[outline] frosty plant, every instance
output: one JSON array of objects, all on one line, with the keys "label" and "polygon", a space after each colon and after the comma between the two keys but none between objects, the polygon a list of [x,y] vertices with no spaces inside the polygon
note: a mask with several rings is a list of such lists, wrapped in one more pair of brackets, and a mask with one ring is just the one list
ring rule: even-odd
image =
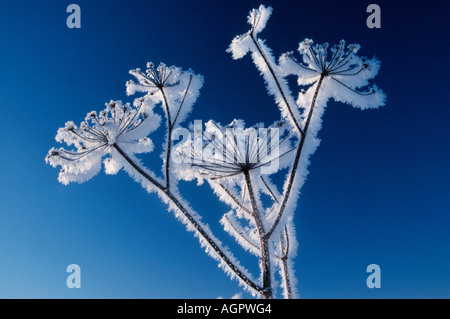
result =
[{"label": "frosty plant", "polygon": [[[305,180],[310,156],[320,143],[317,136],[327,101],[331,98],[361,109],[376,108],[384,104],[385,96],[376,86],[368,87],[368,80],[374,78],[379,69],[379,61],[357,56],[359,45],[346,45],[345,40],[330,48],[327,44],[315,44],[307,38],[298,45],[299,58],[292,52],[285,53],[276,61],[271,51],[259,37],[273,10],[262,5],[257,9],[253,9],[248,16],[250,31],[233,39],[228,50],[236,60],[250,53],[254,63],[264,78],[269,95],[273,96],[282,116],[267,127],[260,123],[246,128],[243,120],[234,120],[227,126],[211,120],[202,125],[195,121],[190,131],[179,126],[186,118],[198,96],[203,80],[201,76],[177,67],[148,63],[146,71],[136,69],[129,72],[137,79],[126,83],[128,96],[140,92],[145,94],[135,99],[133,104],[113,100],[99,113],[91,112],[78,127],[71,121],[57,131],[56,140],[67,144],[71,149],[50,149],[45,161],[54,167],[61,166],[59,181],[64,184],[87,181],[100,171],[103,163],[106,174],[115,174],[122,168],[149,193],[154,192],[168,205],[168,209],[193,232],[209,255],[219,262],[219,266],[253,295],[270,299],[278,295],[276,288],[281,287],[283,298],[298,298],[293,263],[297,248],[294,221],[294,215],[300,190]],[[180,194],[177,184],[180,179],[188,180],[207,181],[217,196],[231,208],[220,220],[225,230],[246,250],[258,258],[261,273],[256,277],[248,272],[202,221],[200,216]],[[154,111],[160,107],[165,115],[167,132],[163,147],[162,175],[146,168],[136,155],[152,152],[154,143],[147,136],[159,127],[162,118]],[[285,80],[289,76],[297,76],[300,89],[296,100]],[[274,173],[286,174],[283,185],[276,185],[271,178]],[[172,138],[188,134],[178,145],[173,145]]]}]

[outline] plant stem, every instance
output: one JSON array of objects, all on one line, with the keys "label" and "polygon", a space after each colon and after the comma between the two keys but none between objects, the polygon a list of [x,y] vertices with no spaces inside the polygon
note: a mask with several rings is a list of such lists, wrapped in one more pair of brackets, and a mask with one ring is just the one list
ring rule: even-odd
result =
[{"label": "plant stem", "polygon": [[301,137],[292,168],[287,186],[280,208],[278,215],[267,235],[270,237],[273,233],[277,226],[285,210],[287,202],[291,193],[294,182],[296,175],[299,162],[302,152],[305,141],[314,109],[318,94],[323,81],[325,75],[321,74],[319,81],[318,81],[310,107],[304,129],[303,130],[304,133]]},{"label": "plant stem", "polygon": [[117,144],[113,144],[114,149],[144,178],[153,185],[161,192],[159,193],[176,206],[179,211],[186,219],[189,224],[195,229],[197,233],[209,246],[218,256],[220,260],[224,262],[233,273],[252,289],[262,294],[263,292],[263,288],[259,287],[256,283],[242,272],[228,257],[220,246],[216,243],[216,239],[206,232],[203,227],[187,210],[176,196],[170,192],[170,190],[165,187],[149,175],[128,156]]},{"label": "plant stem", "polygon": [[[290,174],[288,178],[288,182],[286,190],[283,195],[283,197],[277,217],[267,233],[264,235],[266,242],[271,237],[278,225],[284,212],[293,187],[297,171],[310,123],[314,110],[318,94],[324,78],[326,74],[322,73],[319,79],[311,102],[310,107],[304,128],[302,129],[294,114],[292,107],[289,103],[285,93],[282,88],[279,79],[257,40],[251,32],[250,36],[257,50],[267,67],[272,77],[284,103],[288,109],[289,115],[300,136],[300,140]],[[285,277],[287,281],[286,286],[288,296],[292,298],[287,267],[287,259],[288,247],[286,253],[282,261],[282,266]],[[261,253],[264,254],[263,248]]]},{"label": "plant stem", "polygon": [[166,189],[169,190],[170,184],[170,173],[169,166],[171,150],[171,145],[172,125],[170,111],[166,96],[162,86],[159,88],[163,97],[163,103],[166,111],[167,117],[167,126],[168,130],[167,141],[167,148],[166,152],[165,169]]},{"label": "plant stem", "polygon": [[246,183],[252,205],[253,211],[253,216],[260,239],[261,253],[261,267],[263,283],[263,290],[262,295],[264,299],[269,299],[272,297],[270,257],[268,238],[266,235],[259,211],[257,206],[254,191],[252,186],[249,172],[246,170],[244,173]]},{"label": "plant stem", "polygon": [[263,59],[268,68],[269,71],[272,76],[284,102],[285,103],[288,110],[291,118],[300,135],[303,136],[305,135],[304,131],[301,128],[296,118],[293,113],[291,105],[289,104],[285,93],[282,88],[277,76],[276,75],[273,68],[269,62],[258,42],[255,38],[253,34],[251,32],[250,36],[258,52]]},{"label": "plant stem", "polygon": [[282,254],[281,258],[281,266],[283,274],[283,277],[285,281],[285,285],[286,295],[287,299],[292,299],[292,291],[289,274],[287,262],[289,251],[289,241],[288,234],[286,226],[285,229],[286,243],[284,239],[282,234],[280,237],[280,246]]}]

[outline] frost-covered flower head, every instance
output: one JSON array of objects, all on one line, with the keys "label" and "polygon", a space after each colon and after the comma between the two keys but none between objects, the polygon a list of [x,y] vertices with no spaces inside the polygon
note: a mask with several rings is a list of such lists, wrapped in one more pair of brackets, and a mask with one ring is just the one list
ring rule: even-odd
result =
[{"label": "frost-covered flower head", "polygon": [[300,43],[298,50],[302,57],[302,62],[298,61],[294,58],[293,52],[289,52],[281,56],[280,61],[280,70],[285,74],[294,74],[298,76],[298,85],[305,85],[311,84],[323,78],[323,87],[328,96],[334,98],[338,101],[347,102],[357,107],[364,108],[377,107],[384,104],[385,94],[374,85],[363,92],[356,89],[369,85],[368,81],[376,76],[380,67],[380,62],[375,58],[370,59],[369,58],[356,56],[361,46],[357,44],[350,44],[346,46],[345,40],[341,40],[339,45],[335,45],[328,51],[329,43],[314,44],[313,40],[307,38]]},{"label": "frost-covered flower head", "polygon": [[286,128],[285,122],[281,121],[265,129],[261,124],[246,128],[243,120],[235,120],[225,127],[213,121],[205,122],[205,132],[194,132],[194,138],[179,146],[177,150],[184,159],[184,164],[178,167],[179,176],[187,180],[198,178],[200,183],[205,176],[208,180],[232,181],[242,174],[271,174],[286,166],[289,162],[288,155],[294,149],[289,142],[289,133],[285,134]]},{"label": "frost-covered flower head", "polygon": [[162,63],[157,67],[151,62],[147,62],[147,68],[144,72],[139,68],[130,71],[129,73],[135,77],[137,81],[129,80],[126,84],[126,91],[128,95],[132,95],[138,92],[146,93],[145,100],[150,100],[156,104],[161,103],[168,119],[171,125],[171,129],[183,121],[192,109],[192,107],[199,95],[200,90],[203,84],[203,76],[195,74],[190,70],[184,71],[180,67],[172,66],[169,67]]},{"label": "frost-covered flower head", "polygon": [[361,47],[357,44],[349,44],[345,49],[345,41],[341,40],[339,45],[335,45],[331,49],[332,54],[330,59],[328,59],[328,43],[313,45],[313,40],[309,39],[304,39],[299,45],[298,51],[302,54],[305,65],[299,64],[302,67],[309,71],[315,72],[319,74],[328,75],[357,75],[363,71],[372,71],[377,72],[379,67],[379,62],[374,59],[369,61],[365,58],[360,58],[355,55]]},{"label": "frost-covered flower head", "polygon": [[227,52],[232,53],[234,59],[238,59],[243,57],[254,45],[252,39],[252,37],[256,38],[259,33],[264,29],[272,13],[272,7],[265,7],[264,5],[260,5],[259,8],[251,10],[247,18],[247,22],[251,26],[250,30],[246,33],[238,36],[234,38]]},{"label": "frost-covered flower head", "polygon": [[147,62],[147,68],[144,72],[139,68],[133,69],[135,70],[130,70],[130,74],[134,75],[138,81],[138,83],[135,83],[131,80],[127,82],[127,94],[133,94],[137,90],[143,90],[154,93],[158,91],[159,89],[167,87],[172,87],[179,84],[179,80],[178,80],[181,70],[173,66],[167,67],[164,63],[160,63],[158,67],[155,68],[155,65],[151,62]]},{"label": "frost-covered flower head", "polygon": [[62,166],[58,179],[62,183],[77,182],[81,183],[90,179],[100,171],[102,159],[106,155],[111,155],[104,160],[106,174],[116,174],[123,165],[121,160],[113,148],[118,147],[127,154],[147,153],[153,151],[153,142],[146,136],[158,128],[161,119],[159,115],[153,113],[152,108],[142,99],[137,99],[133,105],[124,104],[120,101],[111,101],[106,104],[106,108],[98,114],[94,111],[87,114],[86,118],[78,127],[71,121],[67,122],[64,127],[59,129],[55,138],[57,142],[64,142],[69,146],[74,146],[74,150],[58,149],[52,148],[46,157],[45,161],[54,167]]}]

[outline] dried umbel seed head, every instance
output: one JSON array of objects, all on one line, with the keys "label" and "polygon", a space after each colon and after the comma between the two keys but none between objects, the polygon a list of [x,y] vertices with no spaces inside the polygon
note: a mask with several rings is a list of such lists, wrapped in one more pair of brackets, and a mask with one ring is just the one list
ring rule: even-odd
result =
[{"label": "dried umbel seed head", "polygon": [[[81,122],[79,128],[72,122],[67,122],[64,127],[59,129],[55,140],[74,146],[74,150],[67,150],[63,148],[50,150],[46,158],[46,162],[53,166],[63,166],[58,179],[65,184],[75,181],[84,182],[97,174],[100,169],[102,158],[107,155],[114,156],[114,150],[116,146],[124,148],[131,154],[149,152],[153,150],[153,144],[147,135],[158,127],[160,122],[160,117],[156,115],[150,110],[144,110],[142,101],[134,106],[128,104],[124,105],[119,101],[112,101],[106,104],[106,108],[99,113],[93,112],[88,113],[85,121]],[[110,166],[120,167],[117,162],[109,161]],[[109,172],[114,171],[109,168]]]}]

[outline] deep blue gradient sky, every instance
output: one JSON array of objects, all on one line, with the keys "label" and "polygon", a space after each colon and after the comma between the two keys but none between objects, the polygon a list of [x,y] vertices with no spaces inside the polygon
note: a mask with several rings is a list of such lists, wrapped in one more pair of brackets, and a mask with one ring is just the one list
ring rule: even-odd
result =
[{"label": "deep blue gradient sky", "polygon": [[[1,1],[0,6],[0,126],[1,130],[0,229],[0,298],[205,298],[230,297],[241,290],[235,281],[231,281],[200,248],[197,240],[170,214],[155,195],[149,195],[123,172],[107,177],[103,172],[87,183],[64,186],[57,182],[57,170],[45,164],[44,158],[50,148],[58,145],[54,140],[56,130],[69,120],[79,123],[90,110],[103,110],[104,103],[112,99],[133,100],[125,95],[125,82],[131,78],[127,71],[137,67],[144,68],[147,61],[190,68],[205,77],[205,85],[188,121],[214,119],[225,124],[236,118],[245,119],[247,124],[260,122],[271,123],[280,116],[249,56],[235,62],[225,50],[234,36],[247,31],[247,12],[261,3],[272,6],[274,11],[266,29],[261,35],[277,57],[284,52],[294,50],[305,37],[333,44],[344,38],[348,43],[361,43],[360,55],[375,56],[382,62],[380,72],[374,81],[388,95],[386,106],[377,110],[360,111],[347,105],[329,102],[320,134],[321,145],[311,159],[310,173],[301,194],[296,216],[299,251],[295,261],[299,291],[302,298],[450,298],[450,246],[449,57],[448,3],[444,1],[75,1],[81,8],[81,29],[68,29],[66,8],[72,1],[42,1]],[[218,221],[227,208],[215,198],[207,186],[199,188],[193,183],[181,183],[182,192],[216,233],[256,275],[256,258],[246,256],[228,235],[222,231]],[[66,288],[66,266],[73,263],[81,266],[82,289]],[[382,29],[368,29],[366,7],[372,2],[381,6]],[[381,289],[367,289],[366,266],[373,263],[381,266]],[[160,170],[158,147],[150,156],[155,159],[153,169]],[[152,139],[164,133],[162,126]]]}]

